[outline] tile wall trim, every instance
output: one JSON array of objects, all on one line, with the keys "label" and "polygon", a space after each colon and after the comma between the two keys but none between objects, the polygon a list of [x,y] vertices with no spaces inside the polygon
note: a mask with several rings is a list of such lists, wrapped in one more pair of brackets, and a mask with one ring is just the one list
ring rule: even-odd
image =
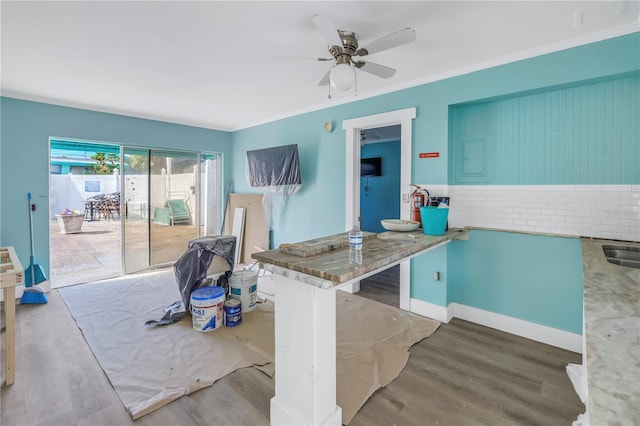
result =
[{"label": "tile wall trim", "polygon": [[450,205],[449,226],[459,228],[466,226],[528,232],[640,242],[640,185],[434,185],[422,184],[429,192],[431,196],[451,196]]}]

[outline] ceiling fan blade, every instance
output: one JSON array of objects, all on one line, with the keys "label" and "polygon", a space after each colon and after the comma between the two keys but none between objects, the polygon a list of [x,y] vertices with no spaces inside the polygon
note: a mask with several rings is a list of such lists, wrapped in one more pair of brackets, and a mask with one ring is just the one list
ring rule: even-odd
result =
[{"label": "ceiling fan blade", "polygon": [[329,85],[330,81],[330,77],[331,67],[317,85],[320,86],[324,86]]},{"label": "ceiling fan blade", "polygon": [[363,71],[367,72],[379,77],[384,78],[390,78],[396,73],[395,69],[374,63],[365,61],[359,61],[355,63],[356,67]]},{"label": "ceiling fan blade", "polygon": [[336,26],[329,16],[321,15],[314,15],[311,19],[319,32],[323,35],[329,46],[343,46]]},{"label": "ceiling fan blade", "polygon": [[399,46],[410,43],[416,40],[416,31],[410,28],[405,28],[396,32],[389,34],[370,43],[366,47],[359,49],[356,55],[360,56],[377,53],[386,50]]}]

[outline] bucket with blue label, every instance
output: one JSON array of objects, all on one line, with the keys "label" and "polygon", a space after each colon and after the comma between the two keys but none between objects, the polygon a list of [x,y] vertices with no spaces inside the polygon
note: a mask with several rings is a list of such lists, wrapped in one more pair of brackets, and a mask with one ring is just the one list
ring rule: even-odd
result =
[{"label": "bucket with blue label", "polygon": [[212,331],[223,326],[223,305],[226,299],[224,288],[216,286],[210,286],[208,287],[202,287],[195,290],[191,293],[190,301],[193,326],[193,330],[204,332]]}]

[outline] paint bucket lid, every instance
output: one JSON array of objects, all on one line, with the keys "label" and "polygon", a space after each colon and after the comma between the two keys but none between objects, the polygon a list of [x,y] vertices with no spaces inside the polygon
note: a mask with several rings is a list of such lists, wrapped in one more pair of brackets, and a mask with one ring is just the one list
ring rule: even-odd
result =
[{"label": "paint bucket lid", "polygon": [[195,290],[191,293],[191,300],[209,300],[218,298],[225,295],[225,291],[222,287],[216,286],[210,286],[206,287],[202,287]]},{"label": "paint bucket lid", "polygon": [[245,282],[248,283],[256,281],[258,273],[254,271],[248,270],[243,270],[239,271],[233,272],[229,279],[229,282],[235,284],[241,284]]},{"label": "paint bucket lid", "polygon": [[224,307],[235,308],[237,308],[241,306],[241,302],[239,299],[231,298],[229,299],[227,299],[224,303]]}]

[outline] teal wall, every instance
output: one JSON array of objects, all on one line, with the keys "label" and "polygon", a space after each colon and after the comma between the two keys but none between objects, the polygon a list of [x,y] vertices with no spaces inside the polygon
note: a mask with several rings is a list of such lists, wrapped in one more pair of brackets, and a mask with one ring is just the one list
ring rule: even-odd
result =
[{"label": "teal wall", "polygon": [[[383,95],[303,114],[234,132],[232,138],[234,185],[237,192],[259,192],[249,187],[245,180],[246,150],[298,142],[301,156],[302,189],[288,200],[278,228],[273,233],[275,247],[284,242],[294,242],[345,231],[345,134],[340,123],[344,120],[407,108],[416,107],[418,117],[414,120],[412,148],[413,155],[412,182],[428,185],[448,184],[449,108],[453,105],[524,94],[589,83],[595,80],[611,80],[629,73],[640,71],[640,32],[540,56]],[[440,151],[440,157],[427,162],[417,159],[418,152]],[[324,131],[323,123],[327,121],[334,121],[336,129],[330,133]]]},{"label": "teal wall", "polygon": [[[450,243],[447,245],[433,249],[426,253],[412,260],[410,297],[416,299],[429,302],[429,303],[445,307],[448,305],[447,293],[449,278],[449,274],[447,269],[448,259],[448,251],[447,247]],[[432,279],[434,272],[440,272],[440,280],[436,281]]]},{"label": "teal wall", "polygon": [[[413,122],[413,164],[411,181],[428,186],[454,183],[449,174],[449,109],[456,105],[532,95],[628,77],[640,71],[640,32],[627,35],[442,80],[383,95],[296,116],[235,132],[232,136],[232,145],[235,188],[237,192],[253,192],[244,179],[245,152],[256,147],[298,143],[301,148],[302,190],[289,200],[278,229],[274,229],[273,240],[274,248],[284,242],[295,242],[345,231],[345,133],[342,129],[341,121],[375,114],[415,107],[418,114]],[[449,248],[440,248],[411,260],[411,297],[442,306],[452,302],[448,289],[450,280],[454,287],[459,281],[448,276],[452,271],[446,264],[466,268],[465,264],[455,263]],[[577,314],[568,319],[554,318],[551,326],[579,333],[582,329],[575,322]],[[513,259],[511,272],[516,277],[529,267],[529,260]],[[418,152],[440,152],[440,157],[427,162],[418,160]],[[566,250],[557,255],[567,262],[576,260],[576,253]],[[497,312],[521,317],[522,313],[512,312],[501,306],[488,306]],[[337,129],[330,133],[324,132],[322,123],[333,120]],[[609,141],[609,148],[623,153],[625,147],[618,141]],[[458,302],[475,306],[472,299],[481,295],[472,293]],[[640,105],[631,105],[631,116],[640,116]],[[581,304],[581,297],[566,294],[566,300]],[[435,284],[432,277],[434,271],[441,271],[441,280]],[[594,174],[593,183],[608,183],[601,177]],[[537,323],[537,318],[526,311],[524,316]],[[591,167],[583,156],[579,167]],[[545,175],[541,182],[549,182],[554,177]],[[518,161],[522,160],[524,153],[518,153]]]},{"label": "teal wall", "polygon": [[448,269],[447,303],[457,303],[582,335],[582,297],[583,291],[582,276],[581,243],[579,238],[565,238],[502,232],[471,230],[467,241],[453,241],[447,245]]},{"label": "teal wall", "polygon": [[450,182],[466,184],[514,184],[518,185],[557,184],[640,184],[640,168],[638,164],[640,153],[640,72],[625,78],[588,84],[476,104],[454,106],[451,110],[451,152]]},{"label": "teal wall", "polygon": [[[298,143],[303,184],[301,190],[288,199],[273,232],[273,244],[299,241],[345,231],[345,133],[342,129],[341,121],[369,115],[415,107],[418,115],[413,123],[412,153],[413,157],[412,182],[428,185],[453,183],[449,178],[449,111],[452,106],[541,93],[621,78],[640,71],[640,32],[627,35],[442,80],[382,95],[303,114],[234,132],[228,133],[4,98],[1,103],[2,115],[0,175],[1,181],[0,209],[2,245],[16,245],[22,260],[28,252],[28,226],[24,198],[27,191],[34,192],[36,203],[47,203],[48,173],[48,137],[54,136],[156,147],[216,151],[224,155],[225,184],[233,180],[235,192],[261,192],[248,186],[245,176],[247,150],[294,143]],[[461,242],[450,248],[435,250],[413,259],[411,295],[432,303],[445,305],[449,299],[460,299],[472,306],[483,305],[481,294],[462,294],[456,286],[460,283],[446,263],[454,264],[453,253]],[[36,257],[40,263],[48,262],[46,209],[39,208],[36,212]],[[440,157],[427,162],[417,159],[418,152],[440,151]],[[522,276],[517,267],[529,267],[525,259],[513,259],[513,275]],[[431,277],[434,269],[443,273],[443,280],[434,285]],[[607,183],[595,170],[587,182]],[[336,125],[333,132],[325,132],[322,124],[330,120]],[[482,264],[473,263],[470,273],[483,273]],[[625,149],[616,141],[610,141],[612,149]],[[528,241],[515,241],[512,245],[526,247]],[[640,115],[639,106],[634,104],[631,114]],[[504,306],[489,306],[503,314]],[[563,252],[567,261],[570,250]],[[559,328],[574,330],[573,326]]]},{"label": "teal wall", "polygon": [[400,198],[400,168],[401,164],[400,155],[400,141],[385,142],[365,144],[361,150],[361,158],[368,158],[381,157],[382,169],[382,175],[378,177],[361,178],[360,192],[361,230],[378,233],[386,231],[381,224],[381,219],[389,219],[400,218],[399,202]]},{"label": "teal wall", "polygon": [[[29,254],[29,232],[27,202],[27,193],[31,192],[37,207],[34,216],[35,254],[37,262],[49,271],[49,138],[54,137],[107,142],[139,146],[215,152],[221,153],[224,159],[230,155],[230,133],[136,118],[26,101],[2,97],[0,101],[0,245],[14,246],[21,261],[28,264]],[[224,167],[225,181],[231,178],[230,167]]]}]

